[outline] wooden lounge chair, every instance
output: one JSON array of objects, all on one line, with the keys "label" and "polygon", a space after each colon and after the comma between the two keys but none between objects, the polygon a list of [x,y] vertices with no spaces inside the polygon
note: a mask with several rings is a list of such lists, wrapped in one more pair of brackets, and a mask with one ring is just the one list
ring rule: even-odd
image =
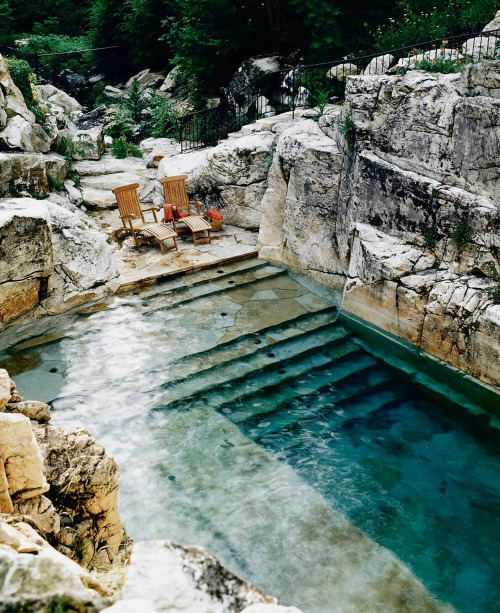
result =
[{"label": "wooden lounge chair", "polygon": [[[179,233],[184,232],[192,232],[193,240],[195,246],[200,243],[211,243],[211,224],[204,219],[200,214],[201,203],[197,201],[189,201],[185,183],[188,175],[180,175],[178,176],[161,178],[160,181],[163,187],[164,196],[166,205],[172,205],[182,216],[176,219],[175,214],[171,216],[174,230]],[[196,209],[196,214],[190,213],[193,205]],[[205,236],[199,237],[198,234],[207,232]]]},{"label": "wooden lounge chair", "polygon": [[[142,209],[139,200],[137,190],[139,184],[136,183],[116,188],[112,190],[116,198],[123,226],[122,230],[126,230],[132,233],[136,246],[139,247],[144,242],[152,240],[158,240],[162,254],[173,249],[178,250],[177,241],[177,233],[164,223],[159,223],[156,216],[156,211],[160,211],[160,207],[153,207],[146,209]],[[155,222],[146,222],[144,215],[147,212],[152,212]],[[163,247],[163,241],[168,239],[173,239],[173,246],[167,247]]]}]

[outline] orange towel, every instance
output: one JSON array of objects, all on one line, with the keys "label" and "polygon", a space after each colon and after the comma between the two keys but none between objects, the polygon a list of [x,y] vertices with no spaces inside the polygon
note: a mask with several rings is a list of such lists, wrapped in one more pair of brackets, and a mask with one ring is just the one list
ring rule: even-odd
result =
[{"label": "orange towel", "polygon": [[172,221],[174,216],[177,220],[178,219],[189,216],[189,214],[178,210],[176,205],[168,204],[164,204],[164,217],[163,221],[168,222]]}]

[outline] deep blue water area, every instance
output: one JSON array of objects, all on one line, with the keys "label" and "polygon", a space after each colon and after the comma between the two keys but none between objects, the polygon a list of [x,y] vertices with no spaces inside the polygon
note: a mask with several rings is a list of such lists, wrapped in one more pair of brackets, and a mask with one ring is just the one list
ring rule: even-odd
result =
[{"label": "deep blue water area", "polygon": [[[247,420],[241,425],[246,435],[262,445],[279,460],[288,464],[327,499],[335,509],[342,511],[364,532],[380,544],[395,552],[422,580],[432,593],[467,613],[497,613],[500,608],[500,460],[497,434],[481,432],[451,403],[426,396],[425,391],[408,383],[390,368],[378,363],[338,385],[326,386],[317,392],[286,403],[271,412]],[[293,385],[308,385],[306,377]]]}]

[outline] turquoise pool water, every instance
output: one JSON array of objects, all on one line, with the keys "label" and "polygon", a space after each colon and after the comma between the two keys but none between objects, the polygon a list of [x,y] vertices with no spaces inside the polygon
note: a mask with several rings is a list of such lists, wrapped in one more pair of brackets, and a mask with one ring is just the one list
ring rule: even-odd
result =
[{"label": "turquoise pool water", "polygon": [[51,402],[54,423],[66,427],[85,426],[106,448],[121,466],[120,512],[129,534],[136,539],[164,538],[206,546],[230,568],[287,604],[299,605],[306,613],[332,613],[335,589],[323,575],[328,538],[344,515],[368,537],[396,554],[434,595],[465,613],[496,613],[500,608],[500,456],[497,433],[479,426],[447,398],[429,394],[364,349],[347,323],[337,324],[335,310],[296,280],[284,276],[258,279],[228,294],[197,289],[186,303],[149,291],[113,298],[102,312],[60,317],[36,342],[2,349],[0,366],[8,369],[23,397]]}]

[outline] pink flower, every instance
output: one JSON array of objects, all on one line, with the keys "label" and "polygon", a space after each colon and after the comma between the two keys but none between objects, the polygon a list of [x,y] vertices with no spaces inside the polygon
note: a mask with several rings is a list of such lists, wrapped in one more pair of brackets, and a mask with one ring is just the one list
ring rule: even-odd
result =
[{"label": "pink flower", "polygon": [[411,59],[411,63],[414,63],[412,64],[416,63],[416,59]]}]

